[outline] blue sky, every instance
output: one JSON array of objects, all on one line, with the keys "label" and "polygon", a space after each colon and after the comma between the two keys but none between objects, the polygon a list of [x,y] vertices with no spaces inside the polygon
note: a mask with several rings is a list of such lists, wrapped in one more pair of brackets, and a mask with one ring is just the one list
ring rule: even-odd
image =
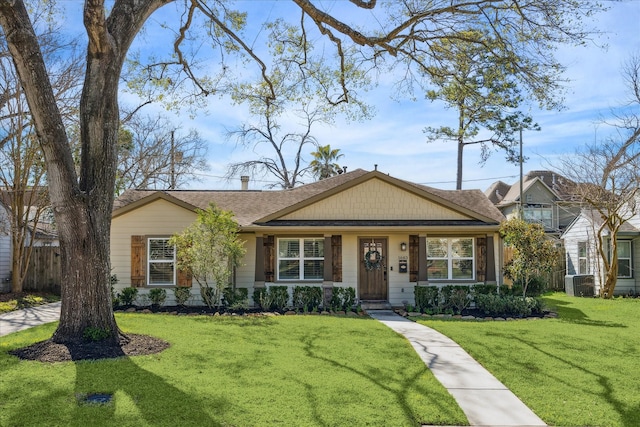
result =
[{"label": "blue sky", "polygon": [[[606,137],[610,131],[600,120],[611,117],[611,109],[621,106],[628,97],[621,75],[621,65],[633,52],[640,54],[640,0],[605,2],[611,9],[595,17],[594,25],[605,34],[596,40],[603,48],[593,43],[581,48],[561,48],[556,55],[567,68],[566,76],[570,81],[565,100],[566,109],[562,111],[540,111],[533,108],[530,113],[542,129],[538,132],[525,132],[523,136],[524,155],[528,158],[523,171],[546,169],[554,165],[558,156],[573,152],[576,148]],[[445,189],[454,189],[456,174],[456,147],[449,143],[439,142],[427,143],[423,130],[427,126],[435,127],[448,123],[455,118],[455,112],[423,99],[415,101],[396,101],[391,98],[392,87],[383,84],[366,95],[367,102],[376,107],[377,115],[370,120],[360,123],[337,121],[334,127],[315,127],[313,133],[321,144],[340,149],[344,156],[339,163],[351,170],[358,168],[373,170],[375,164],[380,171],[398,178]],[[225,129],[239,125],[246,116],[244,108],[231,108],[228,104],[217,99],[209,105],[208,112],[192,119],[185,113],[176,118],[185,130],[195,127],[210,144],[208,158],[210,169],[202,174],[202,182],[194,182],[189,189],[240,189],[239,177],[229,183],[222,180],[227,164],[257,157],[252,150],[237,146],[225,138]],[[479,165],[479,148],[467,146],[464,153],[463,189],[477,188],[484,190],[499,179],[508,183],[516,182],[519,177],[519,166],[507,163],[501,153],[494,153],[484,166]],[[252,189],[263,188],[262,178],[257,178],[249,184]],[[69,3],[80,8],[82,2]]]}]

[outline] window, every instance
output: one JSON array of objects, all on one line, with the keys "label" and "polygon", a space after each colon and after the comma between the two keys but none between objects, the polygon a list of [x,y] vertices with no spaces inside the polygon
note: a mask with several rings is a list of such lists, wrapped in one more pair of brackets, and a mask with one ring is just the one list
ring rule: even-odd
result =
[{"label": "window", "polygon": [[174,246],[169,244],[169,238],[149,238],[147,242],[148,266],[148,285],[175,285],[175,250]]},{"label": "window", "polygon": [[282,238],[278,240],[278,275],[277,280],[322,280],[324,276],[324,238]]},{"label": "window", "polygon": [[553,215],[551,205],[547,204],[530,204],[524,206],[523,212],[525,221],[530,222],[539,223],[543,225],[546,229],[551,229],[553,226]]},{"label": "window", "polygon": [[429,279],[444,279],[448,280],[457,279],[474,279],[474,238],[427,238],[427,266]]},{"label": "window", "polygon": [[618,278],[632,278],[632,272],[631,263],[632,259],[631,252],[631,241],[617,241],[618,267]]},{"label": "window", "polygon": [[578,242],[578,269],[577,274],[589,274],[588,257],[587,242]]}]

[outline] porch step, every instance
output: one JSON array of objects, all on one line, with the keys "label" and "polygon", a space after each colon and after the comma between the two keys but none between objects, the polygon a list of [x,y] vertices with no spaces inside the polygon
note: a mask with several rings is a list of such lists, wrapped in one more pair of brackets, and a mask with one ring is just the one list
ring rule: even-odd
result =
[{"label": "porch step", "polygon": [[361,308],[366,311],[367,310],[391,310],[392,308],[391,304],[389,302],[385,301],[361,301]]}]

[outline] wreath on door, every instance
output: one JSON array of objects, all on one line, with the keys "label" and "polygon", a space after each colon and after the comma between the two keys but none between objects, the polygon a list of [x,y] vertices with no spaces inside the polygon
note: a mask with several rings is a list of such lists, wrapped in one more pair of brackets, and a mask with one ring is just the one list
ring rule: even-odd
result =
[{"label": "wreath on door", "polygon": [[380,269],[382,266],[382,262],[383,258],[379,251],[375,250],[370,250],[365,254],[364,261],[365,267],[368,272],[375,269]]}]

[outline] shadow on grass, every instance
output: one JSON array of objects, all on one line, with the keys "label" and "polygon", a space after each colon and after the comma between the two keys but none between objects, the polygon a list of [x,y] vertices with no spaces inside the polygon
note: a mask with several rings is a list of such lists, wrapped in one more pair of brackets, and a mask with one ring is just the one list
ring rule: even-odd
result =
[{"label": "shadow on grass", "polygon": [[[76,372],[75,397],[78,403],[72,417],[74,423],[81,425],[85,422],[96,426],[94,419],[103,421],[105,425],[112,425],[118,418],[127,420],[136,424],[145,424],[157,426],[167,425],[196,426],[221,426],[220,422],[211,418],[210,413],[223,414],[231,404],[223,399],[209,400],[205,401],[199,397],[179,389],[162,377],[141,368],[130,358],[124,357],[116,360],[106,361],[83,361],[75,362]],[[96,394],[114,395],[114,399],[111,403],[102,405],[83,403],[85,396]],[[133,405],[129,412],[119,410],[116,415],[116,406],[124,402],[118,402],[118,398],[122,398],[125,394]]]},{"label": "shadow on grass", "polygon": [[[426,366],[422,369],[415,372],[415,374],[398,383],[397,375],[392,375],[384,370],[379,370],[368,372],[349,365],[342,361],[329,358],[316,348],[315,341],[320,337],[309,334],[302,339],[306,355],[310,358],[322,361],[329,365],[334,369],[345,371],[363,378],[369,382],[371,386],[383,393],[393,396],[397,403],[401,407],[405,417],[405,421],[411,424],[421,424],[418,414],[416,414],[408,400],[410,394],[417,391],[422,395],[429,395],[431,390],[425,389],[419,389],[416,384],[422,375],[428,370]],[[450,408],[432,401],[435,405],[439,407],[439,412],[442,417],[446,419],[456,419],[455,414],[451,412]],[[329,425],[322,420],[322,414],[316,413],[314,415],[318,422],[318,424],[324,426]],[[312,387],[306,386],[308,400],[313,401],[314,397]],[[395,420],[399,425],[404,423],[400,420]]]},{"label": "shadow on grass", "polygon": [[[515,336],[499,333],[491,333],[487,335],[499,337],[503,339],[507,338],[511,340],[515,340],[528,347],[532,350],[545,356],[556,360],[567,365],[572,369],[580,371],[595,378],[597,382],[604,390],[600,393],[595,393],[601,396],[612,407],[614,411],[620,415],[621,426],[628,427],[638,427],[638,415],[640,412],[640,404],[632,405],[627,405],[622,401],[614,397],[615,391],[614,386],[609,378],[601,373],[595,372],[580,365],[550,352],[542,349],[533,343],[521,337],[513,337]],[[570,386],[575,387],[575,384],[566,384]],[[530,370],[528,366],[524,368]]]},{"label": "shadow on grass", "polygon": [[552,298],[545,298],[545,302],[546,304],[554,307],[557,311],[559,320],[565,322],[589,326],[607,327],[616,328],[627,328],[628,326],[621,323],[591,319],[582,311],[578,309],[570,307],[571,302],[569,302]]}]

